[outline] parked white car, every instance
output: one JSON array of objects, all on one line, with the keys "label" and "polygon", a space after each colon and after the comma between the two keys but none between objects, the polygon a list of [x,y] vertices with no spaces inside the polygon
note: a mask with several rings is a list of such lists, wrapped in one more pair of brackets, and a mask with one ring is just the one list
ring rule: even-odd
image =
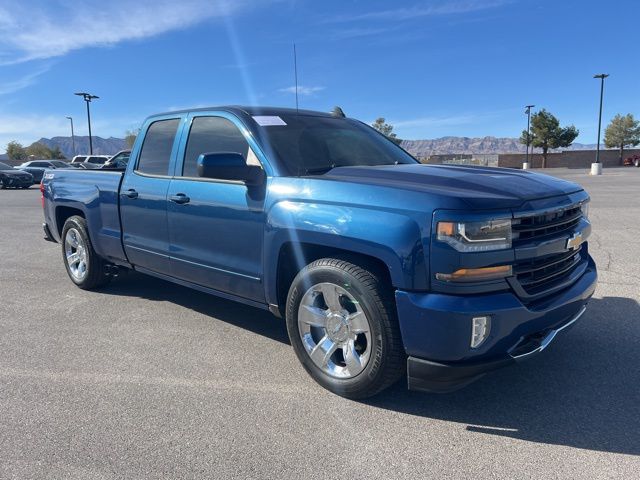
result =
[{"label": "parked white car", "polygon": [[89,163],[97,165],[102,165],[108,161],[111,157],[107,155],[75,155],[70,163]]}]

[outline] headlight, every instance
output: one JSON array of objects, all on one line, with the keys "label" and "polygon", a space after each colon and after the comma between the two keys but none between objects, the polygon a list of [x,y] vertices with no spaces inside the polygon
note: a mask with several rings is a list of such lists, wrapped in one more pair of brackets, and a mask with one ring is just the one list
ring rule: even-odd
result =
[{"label": "headlight", "polygon": [[582,215],[585,220],[589,220],[589,202],[585,202],[581,204],[581,211]]},{"label": "headlight", "polygon": [[496,250],[502,249],[511,248],[512,242],[511,219],[494,220],[477,222],[438,222],[437,227],[437,239],[450,245],[458,251],[463,252],[472,252]]}]

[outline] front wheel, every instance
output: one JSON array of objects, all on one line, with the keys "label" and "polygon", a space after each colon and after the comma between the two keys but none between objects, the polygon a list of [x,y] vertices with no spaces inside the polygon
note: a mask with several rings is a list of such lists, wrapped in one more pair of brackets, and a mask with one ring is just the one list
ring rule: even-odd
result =
[{"label": "front wheel", "polygon": [[634,162],[635,167],[640,167],[640,159],[635,159]]},{"label": "front wheel", "polygon": [[81,289],[89,290],[97,288],[106,284],[110,281],[110,277],[105,273],[105,263],[103,259],[99,257],[93,248],[88,232],[86,220],[82,217],[78,216],[72,216],[65,222],[62,233],[62,249],[63,261],[70,279]]},{"label": "front wheel", "polygon": [[290,340],[296,354],[307,372],[322,386],[339,395],[350,398],[364,398],[374,395],[397,381],[404,373],[406,360],[396,317],[391,287],[372,269],[367,269],[341,259],[324,258],[316,261],[305,267],[295,278],[290,289],[287,302],[286,322]]}]

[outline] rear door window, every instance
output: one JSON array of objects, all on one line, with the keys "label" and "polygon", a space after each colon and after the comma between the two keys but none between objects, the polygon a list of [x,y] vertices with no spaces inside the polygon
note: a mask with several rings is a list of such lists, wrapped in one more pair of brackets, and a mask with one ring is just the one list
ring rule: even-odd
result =
[{"label": "rear door window", "polygon": [[135,171],[148,175],[167,176],[170,159],[173,146],[180,119],[169,119],[167,120],[160,120],[151,124],[146,133],[137,166]]}]

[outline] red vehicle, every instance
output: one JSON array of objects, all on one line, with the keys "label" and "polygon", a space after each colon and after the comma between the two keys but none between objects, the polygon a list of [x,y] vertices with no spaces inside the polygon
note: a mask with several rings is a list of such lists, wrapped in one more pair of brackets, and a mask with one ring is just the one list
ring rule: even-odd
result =
[{"label": "red vehicle", "polygon": [[636,154],[635,155],[625,158],[623,164],[625,166],[631,166],[640,167],[640,155]]}]

